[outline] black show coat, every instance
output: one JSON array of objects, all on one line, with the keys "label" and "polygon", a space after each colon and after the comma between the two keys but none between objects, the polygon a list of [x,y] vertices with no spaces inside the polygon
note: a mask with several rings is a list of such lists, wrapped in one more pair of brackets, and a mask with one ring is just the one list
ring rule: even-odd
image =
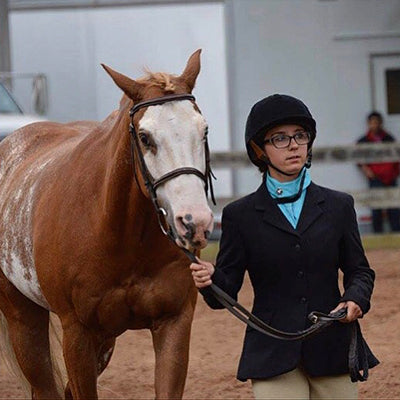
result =
[{"label": "black show coat", "polygon": [[[247,269],[254,291],[253,313],[267,323],[278,329],[293,332],[305,329],[311,324],[306,317],[314,310],[328,313],[342,301],[352,300],[360,306],[364,314],[369,310],[375,274],[369,265],[362,247],[355,214],[353,200],[350,195],[324,188],[312,183],[307,190],[304,204],[296,230],[289,222],[269,194],[264,181],[257,191],[230,204],[224,209],[222,219],[222,233],[213,282],[236,299]],[[300,365],[312,376],[323,376],[348,373],[349,325],[336,322],[325,330],[305,341],[287,342],[268,337],[251,328],[247,328],[237,376],[239,380],[268,378],[290,371]],[[213,296],[208,287],[200,290],[209,306],[216,309],[223,307]],[[338,269],[343,270],[345,291],[341,294],[338,283]]]}]

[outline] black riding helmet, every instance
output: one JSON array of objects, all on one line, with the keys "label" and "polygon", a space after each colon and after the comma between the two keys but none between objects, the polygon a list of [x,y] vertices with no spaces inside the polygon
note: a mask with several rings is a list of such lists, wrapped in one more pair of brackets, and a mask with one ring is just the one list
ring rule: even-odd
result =
[{"label": "black riding helmet", "polygon": [[309,157],[307,168],[311,163],[311,148],[316,136],[316,123],[306,105],[300,100],[292,96],[280,94],[274,94],[263,99],[257,102],[252,108],[247,119],[245,135],[246,147],[248,155],[253,164],[257,166],[261,169],[265,168],[269,164],[266,160],[258,157],[251,144],[251,140],[263,150],[263,142],[266,132],[270,129],[281,124],[296,124],[302,126],[305,130],[311,134],[311,140],[308,145]]}]

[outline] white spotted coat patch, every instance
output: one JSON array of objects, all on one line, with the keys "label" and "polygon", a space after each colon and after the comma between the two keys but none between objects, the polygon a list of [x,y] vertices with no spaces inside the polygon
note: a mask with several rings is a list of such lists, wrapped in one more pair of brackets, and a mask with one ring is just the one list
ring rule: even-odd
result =
[{"label": "white spotted coat patch", "polygon": [[[0,179],[0,268],[11,283],[23,294],[35,303],[48,309],[49,306],[41,290],[34,264],[32,240],[32,216],[37,188],[37,176],[50,163],[52,159],[38,159],[30,164],[28,168],[24,169],[23,174],[14,175],[23,162],[26,145],[19,135],[10,135],[1,146]],[[14,176],[18,177],[16,182]]]}]

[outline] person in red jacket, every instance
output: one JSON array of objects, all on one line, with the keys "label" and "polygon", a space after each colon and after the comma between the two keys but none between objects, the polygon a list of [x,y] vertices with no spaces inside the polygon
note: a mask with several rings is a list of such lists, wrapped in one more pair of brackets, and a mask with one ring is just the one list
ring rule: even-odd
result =
[{"label": "person in red jacket", "polygon": [[[384,163],[376,163],[360,165],[361,170],[368,180],[369,186],[371,188],[393,187],[397,186],[397,180],[400,170],[400,163],[396,162],[386,162]],[[390,134],[383,129],[383,119],[381,114],[375,111],[373,111],[367,116],[368,130],[365,135],[358,140],[358,143],[368,143],[393,142],[396,140]],[[400,208],[392,208],[387,210],[387,213],[391,230],[395,232],[400,232]],[[375,233],[379,233],[383,232],[383,209],[372,209],[372,215],[373,229]]]}]

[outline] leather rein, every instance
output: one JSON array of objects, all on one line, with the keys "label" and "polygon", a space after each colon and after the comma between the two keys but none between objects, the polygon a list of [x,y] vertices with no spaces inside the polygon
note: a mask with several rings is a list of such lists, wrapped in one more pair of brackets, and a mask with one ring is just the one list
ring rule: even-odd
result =
[{"label": "leather rein", "polygon": [[[163,104],[167,102],[187,100],[195,102],[195,97],[190,94],[172,94],[140,102],[134,105],[130,110],[130,121],[129,130],[131,138],[131,154],[135,178],[138,184],[134,158],[136,152],[138,158],[140,171],[146,187],[156,211],[161,230],[171,241],[175,243],[173,232],[166,219],[167,211],[159,205],[156,191],[159,186],[176,177],[183,174],[193,174],[204,180],[206,196],[210,192],[212,201],[216,205],[212,183],[213,175],[210,164],[210,153],[207,138],[207,131],[205,138],[205,153],[206,169],[204,173],[194,167],[181,167],[167,173],[157,179],[153,178],[146,165],[133,120],[135,113],[143,108]],[[209,287],[216,299],[231,313],[247,325],[261,333],[279,340],[290,341],[303,340],[314,335],[329,326],[334,322],[345,318],[347,314],[347,308],[341,309],[334,313],[327,314],[315,311],[311,312],[308,317],[313,324],[307,329],[296,332],[287,332],[276,329],[267,324],[254,315],[220,288],[213,283]],[[349,352],[349,369],[352,382],[368,380],[368,365],[365,346],[358,323],[352,322],[352,334]],[[184,248],[179,247],[193,263],[198,263],[195,254]],[[362,365],[359,365],[359,359],[358,354],[359,346],[361,346],[363,354],[361,354]],[[363,369],[363,374],[358,373]]]}]

